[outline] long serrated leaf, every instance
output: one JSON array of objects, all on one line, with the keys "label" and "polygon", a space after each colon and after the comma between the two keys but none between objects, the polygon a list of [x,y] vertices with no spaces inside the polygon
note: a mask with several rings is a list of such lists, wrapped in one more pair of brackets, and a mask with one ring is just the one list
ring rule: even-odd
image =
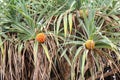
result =
[{"label": "long serrated leaf", "polygon": [[63,55],[66,54],[67,48],[62,52],[61,57],[65,56]]},{"label": "long serrated leaf", "polygon": [[64,35],[66,39],[67,33],[67,25],[68,27],[67,22],[67,14],[65,14],[64,17]]},{"label": "long serrated leaf", "polygon": [[82,56],[81,64],[82,62],[81,67],[81,73],[83,79],[84,77],[84,70],[85,62],[88,52],[88,50],[85,50]]},{"label": "long serrated leaf", "polygon": [[113,50],[118,57],[117,58],[118,62],[120,59],[120,54],[118,50],[114,49]]},{"label": "long serrated leaf", "polygon": [[61,14],[58,19],[57,24],[57,35],[59,32],[59,30],[62,19],[63,14]]},{"label": "long serrated leaf", "polygon": [[37,57],[38,46],[38,42],[36,41],[35,40],[34,47],[34,54],[33,52],[34,56],[34,61],[35,61],[34,65],[36,65]]},{"label": "long serrated leaf", "polygon": [[18,52],[20,55],[23,48],[23,44],[19,44],[18,47]]},{"label": "long serrated leaf", "polygon": [[70,34],[72,31],[72,24],[73,26],[72,19],[72,13],[70,13],[68,17],[70,18],[68,18],[69,20],[69,24]]},{"label": "long serrated leaf", "polygon": [[71,41],[63,43],[63,45],[71,44],[82,45],[83,45],[84,42],[82,41]]},{"label": "long serrated leaf", "polygon": [[3,42],[0,36],[0,47],[2,55],[4,56],[4,53]]},{"label": "long serrated leaf", "polygon": [[49,61],[50,63],[51,61],[48,49],[46,45],[45,44],[41,44],[44,50],[47,57]]},{"label": "long serrated leaf", "polygon": [[72,62],[73,63],[76,61],[77,57],[82,49],[82,47],[79,47],[76,52],[74,58]]},{"label": "long serrated leaf", "polygon": [[64,55],[65,59],[66,59],[70,66],[71,66],[71,62],[69,58],[65,53]]},{"label": "long serrated leaf", "polygon": [[2,46],[3,42],[0,36],[0,48]]}]

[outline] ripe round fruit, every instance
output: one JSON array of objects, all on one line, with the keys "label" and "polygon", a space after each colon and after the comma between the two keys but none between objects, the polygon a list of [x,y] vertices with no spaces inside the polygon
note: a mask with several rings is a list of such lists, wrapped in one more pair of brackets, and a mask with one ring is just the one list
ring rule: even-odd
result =
[{"label": "ripe round fruit", "polygon": [[87,40],[85,43],[85,47],[88,49],[94,49],[95,45],[95,42],[92,40]]},{"label": "ripe round fruit", "polygon": [[85,10],[85,13],[83,10],[79,10],[80,16],[80,17],[84,17],[83,16],[84,13],[87,17],[88,15],[88,10]]},{"label": "ripe round fruit", "polygon": [[36,40],[41,43],[44,43],[46,39],[46,35],[44,33],[40,33],[36,35]]}]

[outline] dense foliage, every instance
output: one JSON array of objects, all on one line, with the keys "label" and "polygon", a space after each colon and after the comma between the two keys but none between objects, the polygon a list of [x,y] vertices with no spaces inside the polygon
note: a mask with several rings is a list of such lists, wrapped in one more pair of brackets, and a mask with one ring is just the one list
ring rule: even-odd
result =
[{"label": "dense foliage", "polygon": [[[120,0],[1,0],[0,3],[0,61],[0,80],[96,80],[107,79],[108,76],[114,77],[119,80],[120,78]],[[35,36],[42,33],[42,36],[37,37]]]}]

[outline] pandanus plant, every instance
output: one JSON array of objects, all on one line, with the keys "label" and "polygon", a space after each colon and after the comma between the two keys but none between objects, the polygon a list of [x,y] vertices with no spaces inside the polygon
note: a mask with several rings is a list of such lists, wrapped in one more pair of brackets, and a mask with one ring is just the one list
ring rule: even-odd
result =
[{"label": "pandanus plant", "polygon": [[[98,78],[105,78],[104,72],[104,68],[110,67],[113,73],[119,72],[119,63],[120,55],[118,49],[120,38],[119,28],[120,22],[119,16],[115,16],[119,14],[119,4],[117,0],[88,0],[90,1],[84,0],[7,0],[6,5],[1,4],[0,9],[1,13],[0,14],[0,54],[1,60],[0,66],[2,77],[3,79],[7,79],[12,80],[12,79],[21,80],[19,79],[26,80],[50,80],[48,79],[55,80],[69,80],[70,77],[73,80],[78,80],[90,79],[94,80]],[[38,33],[42,31],[44,33]]]},{"label": "pandanus plant", "polygon": [[[70,34],[67,36],[69,36],[67,40],[66,39],[64,44],[63,42],[63,48],[60,48],[64,51],[63,52],[61,55],[62,57],[63,55],[68,62],[71,67],[71,80],[79,79],[83,80],[86,79],[90,79],[94,80],[98,78],[104,78],[103,73],[104,75],[104,68],[108,66],[112,67],[110,68],[112,69],[116,68],[117,71],[119,71],[119,65],[115,63],[117,62],[115,61],[119,62],[120,58],[120,54],[119,53],[118,48],[110,38],[105,34],[104,35],[104,30],[101,28],[103,28],[105,24],[102,24],[106,21],[101,20],[99,24],[96,23],[98,22],[94,21],[98,19],[98,18],[96,14],[97,10],[94,8],[90,8],[86,9],[89,10],[88,13],[89,11],[88,15],[84,14],[83,13],[83,18],[79,17],[79,14],[77,14],[76,18],[78,18],[74,21],[73,19],[73,22],[76,22],[77,28],[73,28],[72,30],[74,34]],[[113,58],[113,54],[115,55],[116,59],[116,61]],[[100,76],[99,77],[97,76],[100,72]],[[65,48],[64,50],[64,46],[68,46]],[[72,56],[72,58],[70,57],[68,56]]]}]

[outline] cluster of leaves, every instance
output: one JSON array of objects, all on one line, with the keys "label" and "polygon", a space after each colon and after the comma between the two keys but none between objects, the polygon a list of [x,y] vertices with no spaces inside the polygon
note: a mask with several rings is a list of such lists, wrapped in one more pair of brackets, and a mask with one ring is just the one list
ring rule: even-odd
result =
[{"label": "cluster of leaves", "polygon": [[[0,66],[1,72],[0,70],[1,79],[18,80],[26,80],[24,79],[33,80],[47,80],[51,79],[52,80],[56,79],[65,80],[79,80],[90,79],[94,80],[98,78],[104,79],[105,75],[104,69],[109,66],[111,69],[113,74],[115,73],[119,73],[120,65],[119,66],[120,60],[120,53],[119,49],[120,45],[120,6],[120,1],[116,0],[102,0],[104,1],[98,0],[93,1],[81,0],[6,0],[0,3],[1,7],[0,8],[1,13],[0,14],[0,55],[1,59],[0,62]],[[37,42],[34,37],[40,32],[44,32],[47,36],[46,42],[42,44]],[[86,49],[85,44],[86,40],[93,40],[95,43],[95,48],[91,50]]]}]

